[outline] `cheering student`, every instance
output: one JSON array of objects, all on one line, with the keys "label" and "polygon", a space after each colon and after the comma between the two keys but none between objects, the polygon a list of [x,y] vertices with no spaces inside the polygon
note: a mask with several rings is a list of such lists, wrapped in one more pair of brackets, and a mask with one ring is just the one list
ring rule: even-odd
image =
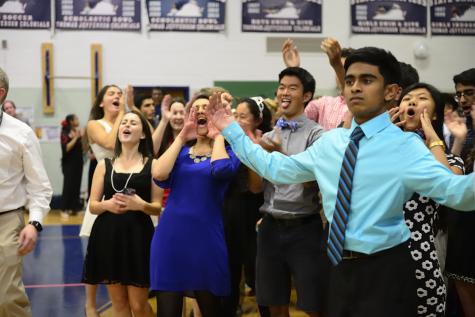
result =
[{"label": "cheering student", "polygon": [[[117,134],[121,120],[125,112],[125,103],[124,96],[121,89],[115,85],[106,85],[99,91],[90,113],[90,119],[87,124],[86,131],[91,149],[95,157],[98,162],[106,158],[112,158]],[[85,288],[86,292],[86,299],[85,308],[87,317],[99,317],[96,308],[96,297],[97,285],[86,284]],[[80,236],[85,237],[89,237],[96,215],[92,215],[88,207],[86,210],[80,232]]]},{"label": "cheering student", "polygon": [[299,183],[317,180],[322,195],[325,214],[330,225],[327,247],[327,254],[333,266],[330,271],[327,310],[327,316],[413,316],[416,311],[416,288],[413,263],[408,248],[410,233],[405,223],[401,208],[415,191],[440,203],[461,210],[471,210],[475,204],[475,180],[473,175],[455,175],[439,162],[434,157],[416,134],[402,131],[392,124],[385,105],[395,99],[400,79],[399,63],[392,54],[379,48],[366,47],[357,50],[345,60],[345,99],[354,118],[350,129],[336,129],[326,132],[308,149],[296,155],[286,156],[278,152],[268,153],[257,145],[253,144],[234,120],[230,112],[224,107],[218,95],[212,97],[208,110],[213,123],[224,135],[241,161],[274,183]]},{"label": "cheering student", "polygon": [[[224,195],[230,182],[238,171],[240,163],[230,149],[225,147],[224,139],[210,123],[205,111],[209,101],[207,96],[200,95],[191,104],[191,112],[183,128],[172,144],[153,166],[152,173],[155,180],[161,187],[171,189],[166,208],[161,217],[153,238],[151,249],[151,288],[157,291],[158,317],[180,317],[182,312],[182,303],[185,292],[192,292],[196,298],[203,317],[220,317],[220,297],[228,296],[230,292],[230,279],[222,216]],[[186,143],[193,140],[193,145]]]},{"label": "cheering student", "polygon": [[98,216],[93,225],[88,245],[83,274],[83,282],[90,284],[106,284],[112,303],[115,316],[145,316],[150,317],[154,314],[148,302],[150,245],[154,229],[150,215],[158,215],[161,209],[161,199],[160,190],[152,181],[151,175],[152,157],[152,143],[150,130],[147,121],[139,111],[133,110],[122,117],[116,142],[114,158],[100,161],[97,166],[94,174],[90,202],[90,211]]}]

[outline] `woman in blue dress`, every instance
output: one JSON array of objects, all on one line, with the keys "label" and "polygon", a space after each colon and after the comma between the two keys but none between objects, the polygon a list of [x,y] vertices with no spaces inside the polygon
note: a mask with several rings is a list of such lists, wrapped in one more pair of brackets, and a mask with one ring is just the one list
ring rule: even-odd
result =
[{"label": "woman in blue dress", "polygon": [[[168,149],[153,165],[152,174],[157,184],[162,187],[171,189],[166,208],[161,217],[153,238],[151,248],[151,288],[157,292],[158,317],[180,317],[182,312],[182,303],[184,294],[192,293],[196,299],[204,317],[220,317],[220,297],[228,296],[230,292],[230,280],[227,251],[224,235],[222,213],[224,196],[229,184],[238,172],[240,163],[228,146],[226,148],[224,139],[210,123],[206,114],[206,108],[209,103],[208,96],[202,95],[195,98],[191,105],[190,114],[182,130]],[[195,139],[190,145],[186,143]]]}]

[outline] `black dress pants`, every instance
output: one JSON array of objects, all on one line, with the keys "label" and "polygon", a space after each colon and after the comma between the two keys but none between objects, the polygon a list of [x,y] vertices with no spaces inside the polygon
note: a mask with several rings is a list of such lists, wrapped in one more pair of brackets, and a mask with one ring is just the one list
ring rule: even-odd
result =
[{"label": "black dress pants", "polygon": [[327,307],[328,311],[326,317],[407,317],[417,316],[415,267],[406,242],[395,247],[371,255],[353,259],[343,260],[336,266],[331,266]]}]

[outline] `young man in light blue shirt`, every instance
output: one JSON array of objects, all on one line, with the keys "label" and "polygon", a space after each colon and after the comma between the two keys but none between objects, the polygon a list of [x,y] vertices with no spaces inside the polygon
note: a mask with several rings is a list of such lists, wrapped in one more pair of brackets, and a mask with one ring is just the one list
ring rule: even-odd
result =
[{"label": "young man in light blue shirt", "polygon": [[[335,129],[324,134],[304,152],[288,157],[278,153],[267,153],[248,139],[240,127],[234,121],[231,114],[224,108],[218,95],[212,97],[208,110],[213,122],[222,132],[241,161],[271,182],[285,184],[317,180],[322,195],[325,214],[330,224],[330,237],[336,233],[338,240],[329,241],[329,257],[334,265],[331,269],[327,316],[416,316],[414,267],[407,246],[410,233],[404,221],[402,205],[415,191],[440,203],[461,210],[472,210],[475,205],[475,182],[473,174],[465,176],[454,175],[434,158],[425,145],[416,134],[404,132],[392,124],[385,106],[395,98],[400,80],[399,64],[392,54],[381,49],[369,47],[356,50],[345,62],[345,81],[344,96],[354,117],[351,129]],[[347,210],[346,214],[341,213],[341,209]],[[361,140],[354,135],[361,135]],[[341,248],[334,246],[341,243]]]}]

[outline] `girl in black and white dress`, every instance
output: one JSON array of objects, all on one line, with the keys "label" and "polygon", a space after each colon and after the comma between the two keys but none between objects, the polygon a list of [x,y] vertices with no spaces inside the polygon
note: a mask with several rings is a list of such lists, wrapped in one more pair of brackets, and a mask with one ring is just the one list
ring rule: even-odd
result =
[{"label": "girl in black and white dress", "polygon": [[[406,222],[411,232],[410,251],[415,263],[415,274],[418,286],[416,291],[418,297],[417,316],[441,317],[445,315],[446,287],[444,283],[434,243],[434,238],[437,232],[439,218],[438,214],[439,204],[432,200],[415,193],[403,206]],[[443,134],[444,104],[439,91],[431,85],[420,83],[416,83],[406,88],[402,93],[398,111],[393,109],[392,113],[398,112],[393,118],[399,116],[400,121],[398,124],[406,131],[413,131],[421,136],[421,141],[425,143],[436,159],[456,174],[463,174],[463,161],[458,157],[445,151],[445,146]]]}]

